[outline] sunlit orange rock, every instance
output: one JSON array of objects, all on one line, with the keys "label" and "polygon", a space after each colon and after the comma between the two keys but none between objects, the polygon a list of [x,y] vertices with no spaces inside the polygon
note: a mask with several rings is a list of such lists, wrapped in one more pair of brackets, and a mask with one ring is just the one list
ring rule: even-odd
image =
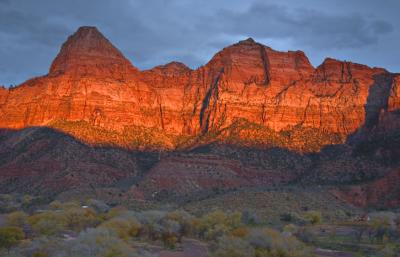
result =
[{"label": "sunlit orange rock", "polygon": [[397,75],[397,76],[393,78],[393,86],[391,89],[388,104],[388,111],[395,111],[400,109],[400,75]]},{"label": "sunlit orange rock", "polygon": [[89,143],[113,144],[128,147],[168,149],[196,144],[202,140],[244,142],[251,144],[266,145],[265,134],[313,129],[313,138],[324,138],[316,140],[316,147],[311,149],[304,146],[311,138],[291,137],[282,140],[283,146],[304,151],[316,150],[326,144],[344,142],[348,136],[358,131],[361,127],[378,122],[381,110],[392,112],[399,109],[399,78],[382,69],[327,58],[317,69],[313,67],[302,51],[279,52],[249,39],[225,48],[214,56],[207,64],[193,71],[182,63],[174,62],[144,71],[138,71],[95,27],[82,27],[66,41],[52,64],[48,75],[29,80],[16,88],[8,90],[0,89],[0,128],[22,128],[30,126],[50,126],[64,131]]},{"label": "sunlit orange rock", "polygon": [[0,85],[0,105],[1,105],[5,104],[7,97],[9,93],[9,91],[4,87]]}]

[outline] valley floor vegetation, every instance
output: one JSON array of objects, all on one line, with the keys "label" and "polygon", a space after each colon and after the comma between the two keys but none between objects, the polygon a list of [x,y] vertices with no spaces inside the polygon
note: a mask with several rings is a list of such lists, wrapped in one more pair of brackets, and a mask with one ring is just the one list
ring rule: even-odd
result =
[{"label": "valley floor vegetation", "polygon": [[102,201],[93,199],[82,201],[61,202],[56,200],[51,202],[35,197],[28,196],[0,195],[0,256],[27,257],[129,257],[133,256],[154,257],[182,256],[199,257],[300,257],[323,256],[372,256],[395,257],[400,255],[400,214],[395,212],[372,212],[362,216],[350,217],[346,220],[335,223],[325,223],[319,210],[309,210],[303,213],[289,212],[281,213],[280,224],[271,224],[264,218],[260,218],[255,211],[247,210],[241,212],[216,209],[200,215],[194,215],[182,209],[170,210],[132,210],[123,206],[110,206]]}]

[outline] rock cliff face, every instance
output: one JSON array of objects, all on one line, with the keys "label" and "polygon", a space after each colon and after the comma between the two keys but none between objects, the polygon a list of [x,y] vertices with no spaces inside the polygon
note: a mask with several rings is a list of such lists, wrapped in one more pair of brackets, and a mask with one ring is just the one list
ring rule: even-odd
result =
[{"label": "rock cliff face", "polygon": [[95,27],[82,27],[65,42],[46,76],[32,79],[13,89],[0,89],[0,128],[22,128],[32,126],[49,126],[70,134],[88,143],[117,145],[129,148],[148,148],[160,150],[188,147],[211,141],[257,146],[276,146],[303,151],[317,151],[326,144],[344,143],[347,137],[365,127],[369,129],[377,125],[381,112],[395,113],[400,109],[399,76],[380,69],[327,58],[317,69],[313,67],[302,51],[279,52],[249,39],[225,48],[214,56],[207,64],[194,71],[183,64],[174,62],[144,71],[138,71]]}]

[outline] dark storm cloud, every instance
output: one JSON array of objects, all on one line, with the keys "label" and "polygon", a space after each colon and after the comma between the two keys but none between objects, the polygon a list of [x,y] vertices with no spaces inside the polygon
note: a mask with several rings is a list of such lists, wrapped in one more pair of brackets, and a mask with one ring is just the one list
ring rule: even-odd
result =
[{"label": "dark storm cloud", "polygon": [[45,74],[63,42],[81,25],[95,25],[139,68],[144,69],[173,60],[182,61],[194,68],[203,64],[220,49],[248,36],[279,50],[300,49],[305,50],[315,65],[326,55],[339,58],[349,58],[372,65],[378,65],[400,70],[397,59],[393,54],[400,37],[398,30],[399,22],[394,10],[400,6],[397,1],[387,0],[386,5],[367,1],[355,0],[346,1],[342,0],[330,1],[304,0],[301,5],[295,0],[269,1],[256,1],[222,0],[206,1],[184,0],[122,0],[118,1],[100,0],[71,0],[67,1],[55,0],[0,0],[0,84],[15,84],[34,76]]},{"label": "dark storm cloud", "polygon": [[358,14],[342,15],[332,15],[310,9],[298,9],[292,10],[285,6],[256,3],[247,10],[239,13],[226,10],[220,11],[217,19],[220,24],[224,24],[223,27],[228,28],[230,33],[239,35],[250,34],[256,37],[267,38],[272,38],[291,39],[301,44],[306,44],[311,47],[324,48],[349,48],[360,47],[376,43],[381,35],[393,32],[393,25],[383,20],[370,20]]}]

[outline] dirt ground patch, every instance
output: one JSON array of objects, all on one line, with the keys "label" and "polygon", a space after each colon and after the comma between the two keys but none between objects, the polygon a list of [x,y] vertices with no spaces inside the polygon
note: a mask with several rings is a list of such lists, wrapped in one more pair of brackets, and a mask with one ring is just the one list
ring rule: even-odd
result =
[{"label": "dirt ground patch", "polygon": [[357,256],[351,253],[346,252],[336,251],[325,249],[324,249],[319,248],[315,250],[315,254],[318,256],[323,257],[355,257]]}]

